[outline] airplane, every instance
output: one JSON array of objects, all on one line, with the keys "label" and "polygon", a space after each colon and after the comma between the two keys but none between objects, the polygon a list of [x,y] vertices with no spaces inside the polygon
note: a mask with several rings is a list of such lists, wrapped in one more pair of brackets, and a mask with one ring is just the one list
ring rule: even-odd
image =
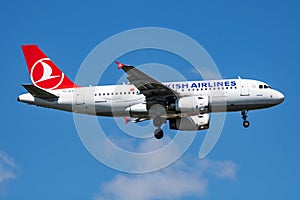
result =
[{"label": "airplane", "polygon": [[56,66],[52,60],[43,53],[37,45],[22,45],[22,49],[28,69],[32,83],[21,85],[29,92],[24,94],[19,95],[17,100],[28,104],[71,112],[91,115],[113,117],[123,117],[127,123],[131,121],[136,123],[147,120],[152,120],[153,124],[156,128],[154,132],[154,138],[161,139],[163,135],[162,125],[168,121],[170,129],[192,131],[205,130],[209,128],[210,118],[210,113],[215,112],[241,112],[244,127],[247,128],[250,124],[247,118],[247,111],[268,108],[277,105],[284,101],[284,95],[280,92],[272,88],[266,83],[256,80],[238,78],[238,79],[207,80],[197,81],[161,82],[149,76],[133,66],[116,62],[119,70],[123,70],[127,74],[128,84],[95,86],[82,87],[74,83]]}]

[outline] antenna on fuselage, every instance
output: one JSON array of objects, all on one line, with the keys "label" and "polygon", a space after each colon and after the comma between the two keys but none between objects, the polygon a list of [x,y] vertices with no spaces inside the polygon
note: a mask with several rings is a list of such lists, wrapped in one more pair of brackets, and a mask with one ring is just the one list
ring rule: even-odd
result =
[{"label": "antenna on fuselage", "polygon": [[240,75],[239,77],[238,75],[238,79],[241,79]]}]

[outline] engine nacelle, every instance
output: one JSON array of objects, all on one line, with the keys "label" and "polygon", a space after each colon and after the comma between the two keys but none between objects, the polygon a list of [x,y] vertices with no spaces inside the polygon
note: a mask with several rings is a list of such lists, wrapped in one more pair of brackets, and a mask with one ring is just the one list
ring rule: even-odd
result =
[{"label": "engine nacelle", "polygon": [[197,112],[204,113],[208,111],[209,107],[209,105],[208,96],[186,96],[188,97],[183,97],[179,98],[176,102],[176,111],[179,111],[184,113],[189,112]]},{"label": "engine nacelle", "polygon": [[204,130],[209,128],[210,118],[209,114],[201,114],[199,115],[186,117],[180,118],[169,119],[169,127],[170,129],[181,130],[189,131],[198,130]]},{"label": "engine nacelle", "polygon": [[146,118],[147,114],[147,108],[145,103],[139,103],[141,104],[136,104],[129,107],[125,109],[125,111],[130,113],[130,115],[134,117],[135,116],[140,116],[144,114]]}]

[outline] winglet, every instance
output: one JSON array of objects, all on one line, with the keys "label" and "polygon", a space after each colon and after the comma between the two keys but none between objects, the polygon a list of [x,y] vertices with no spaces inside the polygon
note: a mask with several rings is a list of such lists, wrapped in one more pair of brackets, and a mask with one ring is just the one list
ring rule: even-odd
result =
[{"label": "winglet", "polygon": [[115,62],[118,66],[118,69],[120,69],[124,66],[126,65],[121,63],[117,61]]}]

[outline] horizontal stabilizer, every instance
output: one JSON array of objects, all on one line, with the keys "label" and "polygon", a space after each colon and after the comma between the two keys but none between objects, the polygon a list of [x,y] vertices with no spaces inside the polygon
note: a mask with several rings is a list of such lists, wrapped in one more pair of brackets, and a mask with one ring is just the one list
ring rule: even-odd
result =
[{"label": "horizontal stabilizer", "polygon": [[59,97],[55,95],[44,90],[37,87],[33,85],[29,85],[23,84],[21,85],[33,96],[37,98],[38,98],[46,100],[54,100],[58,98]]}]

